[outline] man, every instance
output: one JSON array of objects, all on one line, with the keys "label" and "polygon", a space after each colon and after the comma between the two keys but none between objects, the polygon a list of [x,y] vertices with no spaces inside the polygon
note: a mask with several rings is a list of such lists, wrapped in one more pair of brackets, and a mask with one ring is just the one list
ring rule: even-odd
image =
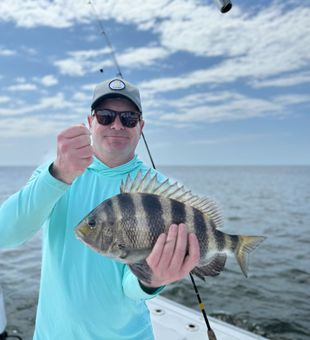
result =
[{"label": "man", "polygon": [[171,226],[167,235],[161,234],[147,260],[152,272],[152,283],[139,282],[127,266],[95,253],[76,239],[74,235],[74,227],[96,206],[104,200],[119,193],[121,181],[129,174],[134,177],[139,170],[146,172],[149,168],[139,160],[135,152],[144,124],[139,92],[137,88],[125,80],[113,79],[99,84],[95,89],[92,105],[92,114],[88,117],[89,129],[83,125],[75,125],[61,132],[57,139],[57,156],[54,162],[37,169],[25,187],[5,201],[0,210],[0,247],[10,247],[18,245],[28,239],[42,226],[43,241],[41,281],[34,340],[61,340],[134,339],[154,339],[148,311],[144,301],[155,296],[168,284],[184,277],[195,267],[199,259],[199,246],[195,234],[187,234],[184,224]]}]

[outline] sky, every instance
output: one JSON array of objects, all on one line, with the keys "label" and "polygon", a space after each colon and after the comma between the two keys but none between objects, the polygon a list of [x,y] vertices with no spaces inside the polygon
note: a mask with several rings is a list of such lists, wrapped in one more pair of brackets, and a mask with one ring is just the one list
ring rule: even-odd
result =
[{"label": "sky", "polygon": [[[310,1],[300,0],[272,1],[235,0],[231,11],[225,14],[220,12],[213,1],[185,0],[137,0],[133,1],[125,0],[55,0],[7,0],[0,3],[0,165],[37,165],[55,157],[57,133],[71,126],[85,121],[89,113],[93,89],[99,82],[116,76],[117,72],[103,30],[112,44],[124,78],[138,86],[141,92],[146,138],[156,165],[310,165],[310,121],[309,117],[310,91]],[[141,158],[149,163],[145,147],[141,140],[137,150]]]}]

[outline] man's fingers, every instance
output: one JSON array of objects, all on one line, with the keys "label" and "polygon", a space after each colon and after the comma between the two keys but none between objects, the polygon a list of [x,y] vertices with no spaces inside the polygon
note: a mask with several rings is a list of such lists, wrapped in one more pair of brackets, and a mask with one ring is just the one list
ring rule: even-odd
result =
[{"label": "man's fingers", "polygon": [[156,243],[151,253],[146,260],[151,269],[153,274],[152,277],[151,287],[158,287],[162,285],[171,283],[183,278],[196,266],[198,265],[200,257],[200,251],[198,239],[194,233],[188,233],[185,225],[181,224],[178,226],[174,224],[170,226],[168,234],[169,235],[161,234]]},{"label": "man's fingers", "polygon": [[197,238],[195,234],[191,233],[188,236],[188,242],[189,244],[188,249],[188,253],[184,259],[183,268],[184,273],[186,274],[191,271],[194,267],[198,265],[200,257],[200,252],[199,243]]},{"label": "man's fingers", "polygon": [[68,128],[60,133],[59,136],[65,138],[73,138],[82,135],[89,135],[91,134],[89,130],[86,126],[82,124],[78,124]]},{"label": "man's fingers", "polygon": [[175,248],[177,238],[178,234],[178,227],[176,224],[172,224],[169,229],[165,245],[163,250],[161,259],[160,261],[161,265],[162,265],[166,266],[170,264]]},{"label": "man's fingers", "polygon": [[166,241],[167,235],[163,233],[158,238],[150,254],[146,260],[150,267],[156,267],[158,264],[162,256],[162,254]]},{"label": "man's fingers", "polygon": [[187,249],[188,245],[188,235],[187,230],[185,224],[181,223],[178,228],[178,232],[174,253],[170,263],[170,267],[176,270],[182,267]]},{"label": "man's fingers", "polygon": [[73,158],[77,160],[92,157],[94,153],[93,148],[91,145],[87,145],[78,149],[75,149],[72,153]]},{"label": "man's fingers", "polygon": [[69,143],[72,143],[72,147],[76,149],[82,148],[91,144],[91,140],[90,135],[83,134],[85,135],[80,135],[76,137],[70,139]]}]

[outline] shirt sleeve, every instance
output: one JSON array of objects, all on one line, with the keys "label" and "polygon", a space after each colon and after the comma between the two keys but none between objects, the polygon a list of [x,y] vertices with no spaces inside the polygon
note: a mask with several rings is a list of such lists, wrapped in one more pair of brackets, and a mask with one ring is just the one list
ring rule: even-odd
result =
[{"label": "shirt sleeve", "polygon": [[141,286],[138,279],[131,271],[127,265],[124,266],[123,283],[123,290],[125,295],[130,298],[136,300],[147,300],[152,298],[156,296],[163,290],[165,286],[160,287],[157,289],[152,291],[148,289],[148,291],[144,290]]},{"label": "shirt sleeve", "polygon": [[9,248],[16,247],[32,237],[41,227],[48,218],[52,210],[56,203],[63,195],[70,186],[60,181],[52,176],[49,171],[49,165],[37,169],[33,174],[27,184],[20,190],[7,199],[0,207],[0,248]]}]

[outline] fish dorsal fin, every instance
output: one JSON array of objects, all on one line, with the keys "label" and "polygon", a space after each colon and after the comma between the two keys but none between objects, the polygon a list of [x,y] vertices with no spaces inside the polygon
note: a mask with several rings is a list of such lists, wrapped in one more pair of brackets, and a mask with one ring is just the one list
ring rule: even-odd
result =
[{"label": "fish dorsal fin", "polygon": [[213,221],[216,228],[220,228],[223,224],[221,213],[216,203],[212,200],[208,198],[203,198],[191,193],[191,191],[186,189],[177,182],[171,183],[168,178],[161,182],[158,179],[157,174],[153,175],[150,168],[144,176],[140,170],[133,180],[128,173],[126,180],[122,182],[120,189],[121,193],[146,193],[153,194],[171,199],[173,199],[197,209],[200,211]]}]

